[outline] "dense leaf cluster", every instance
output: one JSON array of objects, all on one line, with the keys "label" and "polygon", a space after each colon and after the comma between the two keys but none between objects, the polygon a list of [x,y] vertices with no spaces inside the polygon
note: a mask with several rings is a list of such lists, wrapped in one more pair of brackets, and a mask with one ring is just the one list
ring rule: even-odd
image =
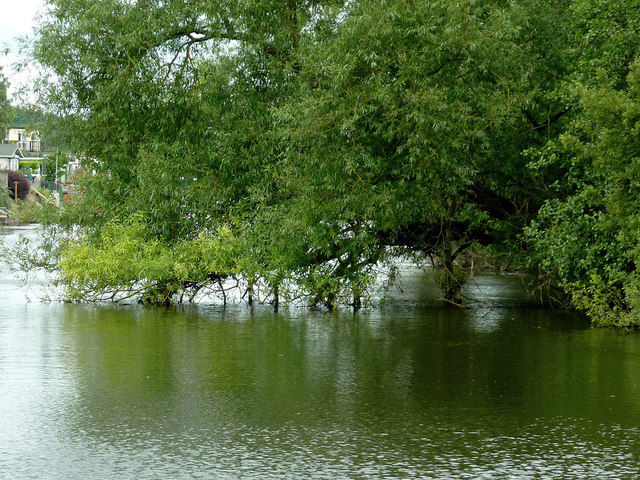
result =
[{"label": "dense leaf cluster", "polygon": [[570,295],[570,305],[586,311],[597,325],[640,326],[640,289],[638,243],[640,236],[638,217],[640,210],[638,183],[640,146],[638,134],[640,126],[640,32],[639,28],[640,16],[637,2],[619,2],[578,2],[573,6],[579,35],[574,45],[574,51],[581,52],[572,75],[564,81],[567,98],[572,100],[575,111],[562,133],[536,152],[537,157],[529,166],[539,173],[549,177],[550,196],[536,218],[525,230],[529,261]]},{"label": "dense leaf cluster", "polygon": [[7,94],[8,82],[6,78],[3,74],[0,67],[0,136],[3,136],[0,140],[4,141],[6,131],[11,125],[14,115],[14,109],[11,105]]},{"label": "dense leaf cluster", "polygon": [[11,198],[15,199],[17,193],[17,198],[21,199],[25,199],[29,193],[31,186],[28,179],[22,173],[14,171],[7,171],[8,186]]},{"label": "dense leaf cluster", "polygon": [[49,0],[49,13],[40,26],[34,52],[48,75],[39,86],[44,102],[57,116],[55,139],[84,160],[83,195],[63,213],[62,224],[81,226],[82,240],[67,246],[60,265],[75,300],[127,292],[147,301],[168,302],[228,278],[241,279],[249,299],[259,284],[266,300],[298,299],[332,308],[340,304],[361,305],[381,263],[401,253],[433,258],[445,299],[460,302],[460,254],[470,247],[507,255],[568,293],[574,304],[606,323],[635,323],[636,261],[638,73],[634,63],[640,47],[640,14],[635,1],[611,2],[584,0],[512,2],[376,0],[139,1]]}]

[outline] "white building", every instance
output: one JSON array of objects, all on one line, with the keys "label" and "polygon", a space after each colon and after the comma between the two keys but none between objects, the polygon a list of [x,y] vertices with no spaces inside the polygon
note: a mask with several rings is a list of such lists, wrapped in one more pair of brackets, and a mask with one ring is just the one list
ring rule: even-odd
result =
[{"label": "white building", "polygon": [[9,170],[18,171],[19,167],[19,162],[24,156],[21,150],[18,145],[12,144],[0,144],[0,170]]}]

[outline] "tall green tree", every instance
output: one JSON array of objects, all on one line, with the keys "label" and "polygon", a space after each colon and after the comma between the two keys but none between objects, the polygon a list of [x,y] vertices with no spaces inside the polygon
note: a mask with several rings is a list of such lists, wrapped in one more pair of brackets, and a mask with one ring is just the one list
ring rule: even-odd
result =
[{"label": "tall green tree", "polygon": [[458,304],[463,277],[455,262],[459,253],[476,242],[513,248],[517,231],[542,201],[544,190],[535,175],[527,171],[523,149],[540,144],[556,131],[556,123],[570,110],[567,104],[553,97],[556,80],[566,73],[568,63],[564,61],[569,32],[562,30],[567,10],[562,4],[479,2],[428,2],[398,1],[387,3],[361,1],[350,6],[336,34],[321,41],[310,37],[303,47],[300,89],[296,99],[277,110],[285,145],[281,173],[295,193],[279,205],[287,210],[286,217],[306,220],[304,231],[317,237],[315,248],[326,251],[340,259],[334,271],[338,275],[372,264],[391,251],[417,253],[433,256],[445,299]]},{"label": "tall green tree", "polygon": [[[272,108],[290,99],[299,68],[297,52],[301,37],[331,26],[340,14],[342,2],[291,1],[231,2],[173,2],[143,1],[134,3],[119,1],[49,1],[50,15],[39,31],[34,54],[55,76],[55,82],[41,84],[46,104],[58,107],[57,141],[84,159],[85,169],[96,173],[84,179],[83,196],[74,208],[69,208],[63,221],[83,225],[86,235],[99,247],[102,227],[112,221],[126,222],[132,215],[141,213],[150,227],[144,231],[176,249],[184,239],[195,238],[203,231],[231,224],[241,237],[251,239],[254,212],[284,193],[277,187],[277,146],[273,134]],[[264,259],[276,259],[276,254],[259,253],[254,241],[244,263],[247,270],[280,279],[281,264],[291,268],[288,260],[266,265]]]},{"label": "tall green tree", "polygon": [[[453,2],[301,0],[203,1],[49,0],[49,15],[39,30],[34,54],[52,75],[42,86],[43,95],[59,116],[57,141],[82,157],[87,171],[81,200],[66,210],[63,221],[83,226],[87,247],[97,254],[111,251],[114,237],[102,233],[130,227],[134,239],[177,251],[190,241],[220,231],[231,232],[236,266],[223,271],[244,274],[250,287],[262,280],[275,303],[293,283],[289,293],[331,308],[340,303],[359,305],[377,263],[394,253],[417,253],[434,257],[446,300],[460,302],[461,273],[456,266],[457,255],[475,242],[513,247],[518,230],[544,199],[544,184],[534,172],[525,169],[524,149],[543,143],[570,109],[554,92],[556,83],[566,72],[566,6],[556,2]],[[190,283],[187,275],[160,275],[150,288],[168,298]],[[97,270],[91,279],[81,275],[82,266],[67,256],[68,282],[81,282],[80,292],[105,286]],[[147,279],[141,267],[114,289]],[[84,258],[91,259],[86,249],[71,250]]]},{"label": "tall green tree", "polygon": [[13,118],[14,112],[7,94],[8,85],[8,81],[2,72],[0,67],[0,135],[3,137],[0,140],[4,140],[7,130],[10,126]]}]

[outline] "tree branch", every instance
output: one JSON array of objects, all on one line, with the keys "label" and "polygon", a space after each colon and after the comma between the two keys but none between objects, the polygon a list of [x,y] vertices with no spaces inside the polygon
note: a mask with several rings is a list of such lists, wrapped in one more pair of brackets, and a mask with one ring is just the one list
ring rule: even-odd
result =
[{"label": "tree branch", "polygon": [[526,109],[522,108],[523,113],[527,119],[533,126],[533,130],[538,130],[547,128],[568,113],[573,109],[571,105],[564,110],[557,113],[553,116],[549,118],[543,123],[538,123],[533,114]]}]

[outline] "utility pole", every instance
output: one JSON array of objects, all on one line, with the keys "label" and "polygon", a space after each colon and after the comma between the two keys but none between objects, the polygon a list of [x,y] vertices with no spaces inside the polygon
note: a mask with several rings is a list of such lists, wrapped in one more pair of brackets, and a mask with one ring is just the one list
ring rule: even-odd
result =
[{"label": "utility pole", "polygon": [[18,202],[18,196],[17,192],[18,188],[18,183],[16,180],[14,183],[14,198],[16,206]]}]

